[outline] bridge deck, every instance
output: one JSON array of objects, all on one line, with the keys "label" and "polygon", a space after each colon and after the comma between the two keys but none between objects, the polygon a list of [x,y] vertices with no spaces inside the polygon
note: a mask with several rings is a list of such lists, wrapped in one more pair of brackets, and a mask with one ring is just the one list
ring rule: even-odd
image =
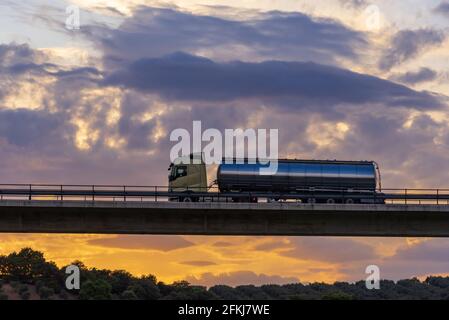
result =
[{"label": "bridge deck", "polygon": [[0,232],[17,233],[93,233],[116,234],[162,234],[207,235],[276,235],[299,236],[349,236],[396,237],[400,236],[415,237],[449,237],[449,205],[415,205],[409,204],[365,205],[327,204],[275,203],[189,203],[122,201],[118,202],[106,201],[87,201],[3,200],[0,204]]}]

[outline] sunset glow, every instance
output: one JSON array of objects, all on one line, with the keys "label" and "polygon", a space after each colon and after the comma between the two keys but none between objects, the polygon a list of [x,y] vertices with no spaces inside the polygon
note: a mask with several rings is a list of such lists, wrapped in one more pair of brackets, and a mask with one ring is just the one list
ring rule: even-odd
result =
[{"label": "sunset glow", "polygon": [[[449,188],[449,15],[436,9],[441,0],[371,1],[331,0],[327,1],[271,0],[244,1],[226,0],[134,1],[33,0],[24,2],[0,1],[0,183],[108,184],[121,185],[166,185],[171,145],[170,132],[177,128],[191,129],[193,120],[201,120],[204,125],[222,131],[226,128],[279,128],[279,158],[362,160],[375,160],[381,165],[383,185],[388,188]],[[28,234],[0,234],[0,255],[27,247],[44,252],[46,257],[61,266],[78,259],[91,267],[127,270],[137,275],[152,274],[164,282],[183,280],[208,286],[220,283],[228,284],[354,281],[365,278],[365,266],[372,264],[381,266],[383,278],[394,279],[449,273],[448,239],[381,238],[164,236]],[[66,6],[77,5],[81,11],[80,29],[66,29]],[[209,180],[213,180],[215,167],[207,167]]]}]

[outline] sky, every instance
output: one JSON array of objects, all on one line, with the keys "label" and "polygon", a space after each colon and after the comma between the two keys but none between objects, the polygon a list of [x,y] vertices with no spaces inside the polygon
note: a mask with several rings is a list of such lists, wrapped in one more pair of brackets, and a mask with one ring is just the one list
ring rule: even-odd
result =
[{"label": "sky", "polygon": [[[201,120],[204,128],[279,128],[279,155],[284,158],[375,160],[381,165],[383,187],[389,188],[449,188],[449,1],[394,0],[345,0],[171,1],[120,0],[110,1],[0,1],[0,180],[4,183],[22,183],[166,185],[170,148],[170,132],[177,128],[191,129],[193,120]],[[449,240],[419,238],[239,237],[3,234],[0,238],[0,255],[26,246],[43,251],[47,257],[61,265],[80,259],[92,267],[128,270],[136,275],[152,273],[165,282],[184,279],[201,285],[226,284],[354,281],[366,278],[365,267],[371,264],[379,265],[382,278],[394,279],[449,273]],[[80,10],[79,29],[68,28],[66,23],[75,5]],[[209,170],[209,178],[213,181],[213,170]]]}]

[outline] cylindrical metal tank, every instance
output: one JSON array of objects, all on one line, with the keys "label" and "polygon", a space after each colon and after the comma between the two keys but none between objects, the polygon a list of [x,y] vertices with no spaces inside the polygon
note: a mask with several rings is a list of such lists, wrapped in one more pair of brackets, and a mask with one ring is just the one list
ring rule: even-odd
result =
[{"label": "cylindrical metal tank", "polygon": [[272,175],[260,175],[260,169],[268,166],[264,165],[247,163],[225,162],[220,165],[217,172],[217,183],[220,191],[231,191],[235,190],[244,191],[279,192],[291,192],[297,190],[306,190],[310,188],[344,190],[351,189],[375,191],[377,184],[376,163],[371,161],[348,161],[326,160],[278,160],[278,169],[276,173]]}]

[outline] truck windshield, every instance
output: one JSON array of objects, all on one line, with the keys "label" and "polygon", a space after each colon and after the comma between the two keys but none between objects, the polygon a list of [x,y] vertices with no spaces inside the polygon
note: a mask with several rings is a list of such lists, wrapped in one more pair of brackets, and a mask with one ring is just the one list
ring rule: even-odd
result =
[{"label": "truck windshield", "polygon": [[178,178],[178,177],[182,177],[187,175],[187,167],[185,166],[172,166],[171,171],[169,177],[169,181],[172,181]]}]

